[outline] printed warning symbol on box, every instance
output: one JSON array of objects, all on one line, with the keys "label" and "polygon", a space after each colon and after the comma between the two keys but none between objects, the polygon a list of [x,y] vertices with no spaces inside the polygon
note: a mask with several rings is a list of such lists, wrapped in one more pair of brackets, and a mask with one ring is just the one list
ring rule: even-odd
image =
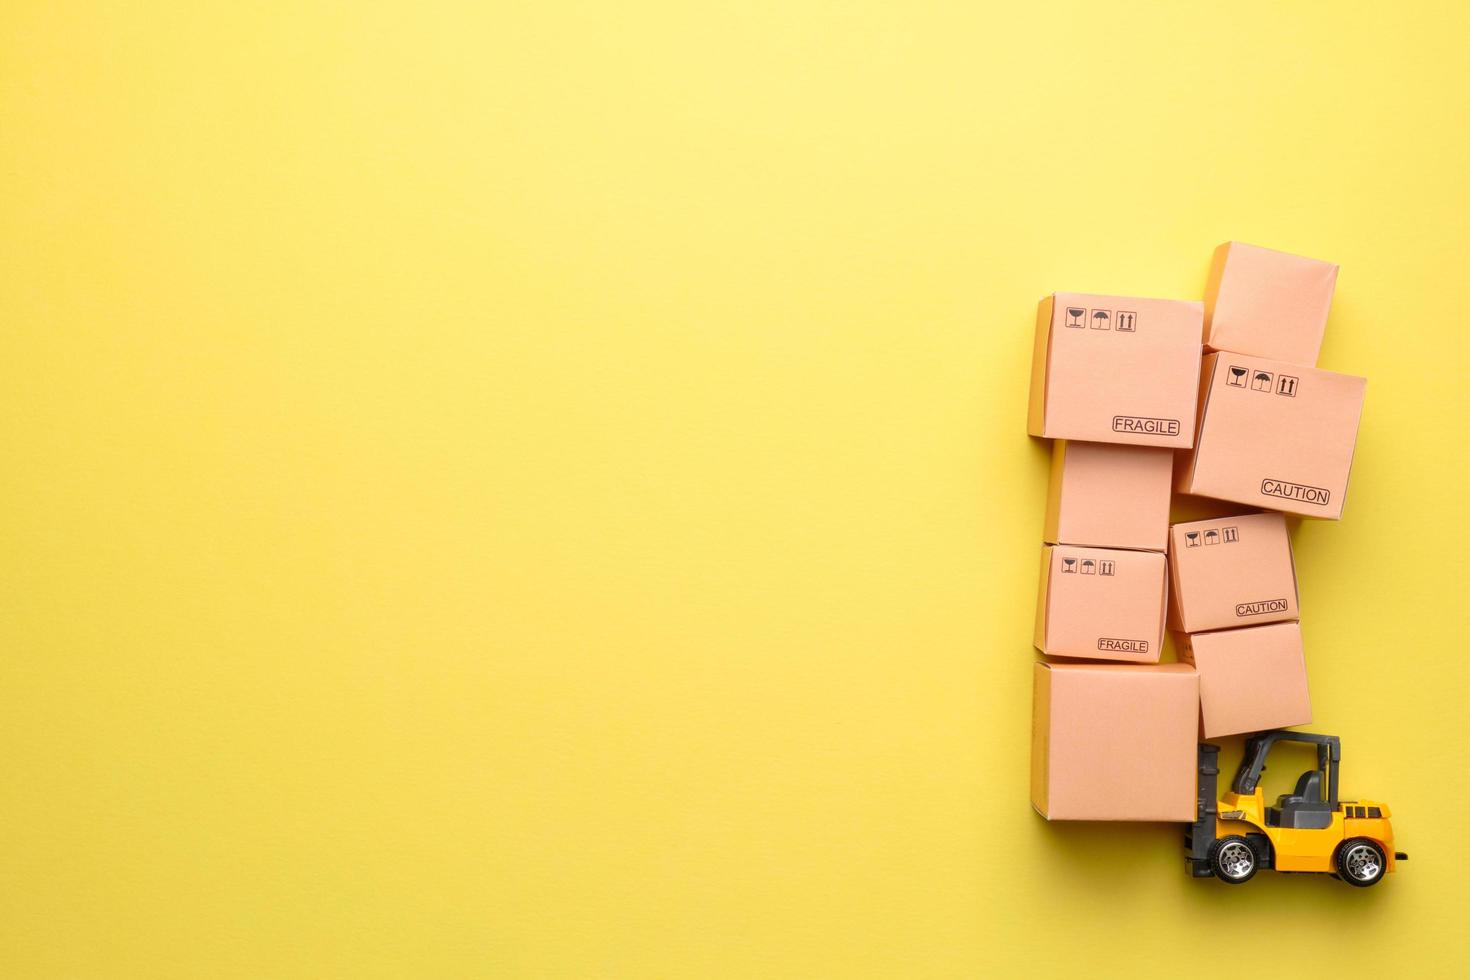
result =
[{"label": "printed warning symbol on box", "polygon": [[1086,324],[1084,322],[1087,312],[1086,308],[1068,307],[1065,309],[1066,317],[1063,325],[1069,328],[1084,328]]},{"label": "printed warning symbol on box", "polygon": [[1103,576],[1115,576],[1115,562],[1111,560],[1100,560],[1099,563],[1098,573]]},{"label": "printed warning symbol on box", "polygon": [[1242,387],[1247,387],[1247,376],[1250,374],[1249,369],[1236,365],[1229,366],[1229,368],[1226,380],[1227,386]]},{"label": "printed warning symbol on box", "polygon": [[1220,544],[1220,535],[1219,531],[1212,529],[1204,531],[1204,542],[1207,546],[1212,545]]},{"label": "printed warning symbol on box", "polygon": [[1065,573],[1076,573],[1077,569],[1077,559],[1075,558],[1064,557],[1062,560],[1063,562],[1063,567],[1062,571]]},{"label": "printed warning symbol on box", "polygon": [[1236,543],[1239,539],[1238,527],[1230,526],[1222,529],[1221,531],[1224,543]]},{"label": "printed warning symbol on box", "polygon": [[1290,397],[1295,397],[1299,378],[1292,376],[1281,375],[1277,380],[1276,394]]},{"label": "printed warning symbol on box", "polygon": [[1186,547],[1192,548],[1201,546],[1200,533],[1196,531],[1186,532]]},{"label": "printed warning symbol on box", "polygon": [[1091,575],[1096,573],[1096,562],[1091,559],[1084,559],[1081,563],[1081,573],[1084,575]]},{"label": "printed warning symbol on box", "polygon": [[1119,310],[1116,314],[1115,325],[1114,330],[1121,332],[1135,332],[1136,328],[1136,312]]},{"label": "printed warning symbol on box", "polygon": [[1112,326],[1112,311],[1103,309],[1094,309],[1091,314],[1091,325],[1093,329],[1104,330],[1109,330]]},{"label": "printed warning symbol on box", "polygon": [[1270,392],[1272,389],[1274,376],[1271,372],[1261,371],[1256,371],[1252,377],[1251,388],[1256,391]]}]

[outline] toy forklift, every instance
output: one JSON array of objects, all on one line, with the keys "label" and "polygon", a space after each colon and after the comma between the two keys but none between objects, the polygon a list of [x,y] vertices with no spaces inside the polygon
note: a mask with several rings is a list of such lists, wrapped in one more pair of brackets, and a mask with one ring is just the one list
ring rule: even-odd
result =
[{"label": "toy forklift", "polygon": [[[1250,736],[1230,793],[1217,800],[1218,745],[1198,745],[1198,812],[1184,835],[1189,867],[1193,877],[1216,877],[1229,884],[1243,884],[1261,867],[1284,872],[1328,873],[1358,888],[1374,885],[1408,855],[1394,850],[1389,808],[1381,802],[1339,800],[1340,739],[1336,736],[1277,730]],[[1280,795],[1275,806],[1267,806],[1259,783],[1269,751],[1283,740],[1316,745],[1317,767],[1302,774],[1292,793]]]}]

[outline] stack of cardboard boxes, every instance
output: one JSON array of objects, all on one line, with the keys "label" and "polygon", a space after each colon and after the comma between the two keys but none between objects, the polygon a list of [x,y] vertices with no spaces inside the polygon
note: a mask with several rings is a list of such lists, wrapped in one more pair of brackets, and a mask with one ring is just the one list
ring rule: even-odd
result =
[{"label": "stack of cardboard boxes", "polygon": [[[1042,301],[1038,315],[1029,416],[1030,434],[1055,440],[1034,641],[1044,658],[1035,665],[1032,804],[1047,819],[1191,821],[1196,816],[1196,739],[1302,724],[1311,721],[1294,568],[1284,513],[1337,520],[1342,512],[1366,381],[1315,368],[1336,278],[1336,265],[1230,242],[1216,251],[1204,303],[1061,292]],[[1224,519],[1170,525],[1171,487],[1183,492],[1263,509]],[[1179,663],[1160,663],[1166,625],[1181,634]]]}]

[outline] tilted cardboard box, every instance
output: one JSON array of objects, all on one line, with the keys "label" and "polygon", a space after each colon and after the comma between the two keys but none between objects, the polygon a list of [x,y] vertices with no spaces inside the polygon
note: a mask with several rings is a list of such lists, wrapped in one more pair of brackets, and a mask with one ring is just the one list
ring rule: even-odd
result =
[{"label": "tilted cardboard box", "polygon": [[1177,487],[1179,491],[1312,518],[1337,519],[1342,515],[1366,387],[1366,379],[1283,362],[1231,353],[1215,353],[1205,356],[1200,386],[1199,425],[1195,448],[1183,456]]},{"label": "tilted cardboard box", "polygon": [[1059,292],[1039,303],[1027,430],[1032,436],[1186,449],[1193,444],[1197,377],[1202,347],[1203,304],[1197,301],[1165,300]]},{"label": "tilted cardboard box", "polygon": [[1177,524],[1171,528],[1169,553],[1170,589],[1169,628],[1192,633],[1294,620],[1299,617],[1298,590],[1286,520],[1282,514],[1270,513]]},{"label": "tilted cardboard box", "polygon": [[1312,716],[1300,625],[1294,621],[1255,627],[1189,635],[1180,648],[1180,659],[1198,670],[1201,707],[1201,731],[1204,738],[1211,738],[1309,724]]},{"label": "tilted cardboard box", "polygon": [[1043,549],[1034,645],[1049,656],[1142,663],[1158,663],[1162,645],[1167,591],[1165,555],[1155,552],[1045,545]]},{"label": "tilted cardboard box", "polygon": [[1204,343],[1209,349],[1236,352],[1311,366],[1317,361],[1338,273],[1336,264],[1236,242],[1229,242],[1217,247],[1206,289]]},{"label": "tilted cardboard box", "polygon": [[1163,550],[1167,547],[1173,453],[1168,449],[1056,440],[1054,447],[1044,538],[1049,543],[1111,548]]},{"label": "tilted cardboard box", "polygon": [[1031,798],[1035,810],[1048,820],[1191,821],[1196,817],[1196,739],[1198,727],[1199,687],[1194,668],[1179,664],[1147,665],[1057,664],[1037,663],[1034,668]]}]

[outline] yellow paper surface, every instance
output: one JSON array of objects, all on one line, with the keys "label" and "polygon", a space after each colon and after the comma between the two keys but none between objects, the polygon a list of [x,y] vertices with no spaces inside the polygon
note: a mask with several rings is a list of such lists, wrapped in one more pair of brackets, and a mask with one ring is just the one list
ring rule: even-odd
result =
[{"label": "yellow paper surface", "polygon": [[[1464,5],[959,3],[10,3],[0,11],[0,969],[6,978],[802,977],[1171,976],[1208,964],[1409,977],[1466,973],[1463,763],[1468,542],[1464,519],[1470,112]],[[1321,366],[1370,377],[1347,518],[1294,534],[1316,728],[1344,737],[1343,792],[1389,800],[1408,865],[1367,894],[1326,879],[1262,874],[1240,891],[1185,877],[1177,827],[1046,826],[1027,804],[1032,618],[1050,452],[1024,435],[1035,303],[1053,289],[1200,298],[1214,246],[1232,237],[1342,263]],[[1273,762],[1269,792],[1285,791],[1306,757]]]}]

